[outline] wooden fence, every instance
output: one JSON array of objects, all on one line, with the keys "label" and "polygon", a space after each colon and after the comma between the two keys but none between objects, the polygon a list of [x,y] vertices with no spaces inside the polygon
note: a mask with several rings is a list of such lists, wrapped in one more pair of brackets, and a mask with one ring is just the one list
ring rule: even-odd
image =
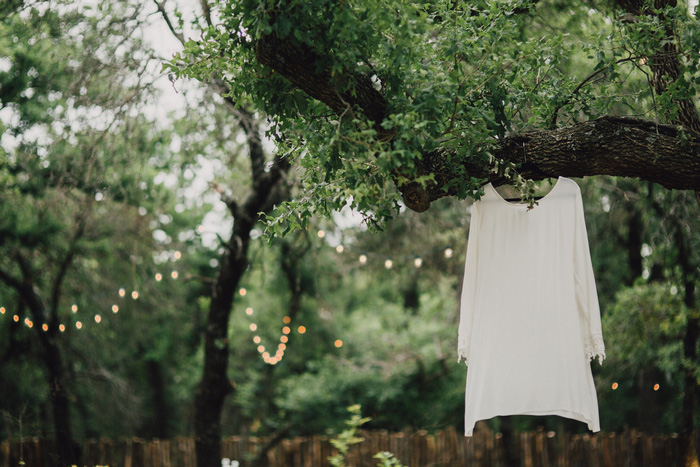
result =
[{"label": "wooden fence", "polygon": [[[654,467],[664,465],[680,465],[680,445],[678,436],[646,435],[633,431],[619,434],[574,435],[538,432],[516,434],[516,443],[521,465],[525,467],[554,466],[568,467],[575,466]],[[365,441],[352,447],[346,458],[347,466],[377,466],[377,460],[372,458],[376,453],[386,451],[393,453],[404,465],[413,467],[462,466],[506,466],[502,436],[479,430],[472,438],[465,438],[454,430],[450,429],[430,434],[423,431],[391,433],[383,432],[360,432]],[[134,438],[115,441],[105,439],[85,441],[82,445],[82,466],[139,467],[196,467],[193,438],[179,438],[171,440],[146,440]],[[269,467],[321,467],[329,465],[328,458],[336,453],[325,436],[314,436],[281,441],[267,453]],[[52,445],[49,440],[25,439],[21,442],[0,441],[0,467],[16,467],[20,465],[20,454],[27,467],[48,467],[52,465]],[[234,460],[250,459],[266,443],[266,439],[230,437],[224,439],[222,445],[222,457]]]}]

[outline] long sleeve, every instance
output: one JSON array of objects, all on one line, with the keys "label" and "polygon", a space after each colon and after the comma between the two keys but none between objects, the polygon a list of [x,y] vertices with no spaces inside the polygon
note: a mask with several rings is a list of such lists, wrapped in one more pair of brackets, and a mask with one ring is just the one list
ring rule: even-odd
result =
[{"label": "long sleeve", "polygon": [[477,255],[481,215],[478,201],[472,205],[472,210],[468,237],[464,276],[460,304],[460,317],[458,337],[458,361],[464,359],[466,364],[469,364],[470,345],[475,303],[477,280],[478,254]]},{"label": "long sleeve", "polygon": [[580,190],[577,186],[574,246],[574,270],[576,285],[576,296],[579,315],[581,320],[582,336],[587,359],[593,359],[597,357],[600,364],[605,357],[605,349],[602,334],[600,312],[585,223],[583,205]]}]

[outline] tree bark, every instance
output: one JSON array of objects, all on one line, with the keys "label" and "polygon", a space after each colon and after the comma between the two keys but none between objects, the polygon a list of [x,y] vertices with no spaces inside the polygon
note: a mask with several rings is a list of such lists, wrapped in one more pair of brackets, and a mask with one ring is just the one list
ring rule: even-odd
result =
[{"label": "tree bark", "polygon": [[265,160],[258,127],[251,114],[239,109],[243,127],[247,134],[253,182],[251,192],[242,206],[222,195],[234,218],[233,232],[220,259],[220,263],[213,289],[204,337],[205,355],[203,374],[195,398],[195,447],[198,467],[221,467],[221,413],[226,397],[234,391],[235,385],[227,376],[229,357],[228,324],[235,296],[240,280],[248,266],[248,251],[250,240],[250,232],[262,213],[268,212],[286,197],[285,175],[290,166],[288,160],[277,157],[269,171],[264,170]]},{"label": "tree bark", "polygon": [[[556,176],[578,176],[609,175],[635,178],[660,184],[669,189],[700,190],[700,119],[691,99],[675,99],[679,111],[672,123],[682,126],[689,134],[684,139],[677,128],[635,118],[605,117],[557,129],[545,129],[510,135],[497,142],[493,151],[497,158],[519,164],[522,176],[536,180]],[[338,76],[317,65],[328,61],[318,52],[303,44],[294,43],[292,39],[282,39],[272,34],[260,38],[256,43],[256,58],[313,98],[324,103],[337,114],[358,110],[375,123],[374,127],[381,139],[391,140],[394,136],[379,125],[387,115],[388,104],[385,97],[373,87],[369,76],[349,70]],[[435,174],[435,182],[425,187],[414,183],[399,187],[407,207],[419,212],[427,211],[431,202],[445,196],[456,194],[456,189],[446,191],[445,187],[456,178],[450,150],[439,149],[422,155],[416,175]],[[662,93],[680,74],[679,53],[673,41],[668,41],[650,60],[655,92]],[[491,171],[487,162],[480,158],[467,158],[462,162],[468,175],[493,182],[500,178]],[[619,5],[634,14],[641,14],[644,3],[634,0],[616,0]],[[660,7],[673,2],[659,0],[656,5]]]}]

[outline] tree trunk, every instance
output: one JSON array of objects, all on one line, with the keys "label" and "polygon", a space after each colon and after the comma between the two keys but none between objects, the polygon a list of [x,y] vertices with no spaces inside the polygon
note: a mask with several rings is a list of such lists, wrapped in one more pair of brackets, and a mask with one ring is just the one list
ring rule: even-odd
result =
[{"label": "tree trunk", "polygon": [[247,254],[250,241],[250,231],[260,217],[260,213],[266,213],[272,210],[276,204],[284,200],[288,193],[285,176],[290,167],[289,161],[277,156],[266,172],[263,148],[260,139],[260,130],[252,115],[243,109],[237,109],[228,97],[224,99],[237,112],[247,136],[251,166],[252,190],[241,206],[222,192],[222,196],[234,218],[233,232],[220,259],[220,263],[213,289],[204,338],[205,353],[203,374],[195,399],[195,447],[198,467],[221,467],[221,413],[225,399],[235,388],[235,384],[227,376],[229,354],[228,325],[235,294],[238,289],[240,280],[248,266]]},{"label": "tree trunk", "polygon": [[679,222],[675,221],[677,249],[684,288],[684,301],[689,313],[683,344],[684,348],[684,359],[688,364],[685,369],[683,403],[681,422],[681,442],[685,460],[685,466],[697,466],[699,457],[695,443],[695,421],[697,405],[698,382],[694,366],[698,363],[697,345],[700,334],[700,323],[698,317],[695,283],[698,270],[691,265],[687,239]]},{"label": "tree trunk", "polygon": [[247,254],[250,238],[251,223],[237,217],[234,222],[234,230],[221,260],[210,306],[205,333],[205,351],[204,372],[195,399],[195,419],[194,423],[196,454],[198,467],[221,467],[221,413],[225,399],[234,389],[234,383],[228,380],[227,373],[229,356],[228,325],[235,292],[248,263]]}]

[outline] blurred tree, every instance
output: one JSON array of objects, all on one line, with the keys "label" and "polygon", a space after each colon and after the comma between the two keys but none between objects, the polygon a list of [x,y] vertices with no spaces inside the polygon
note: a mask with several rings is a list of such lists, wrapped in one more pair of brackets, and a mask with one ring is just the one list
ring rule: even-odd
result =
[{"label": "blurred tree", "polygon": [[[152,181],[157,171],[149,165],[154,164],[168,134],[157,131],[145,115],[153,76],[145,71],[150,53],[134,32],[139,26],[135,9],[125,4],[104,2],[91,7],[74,5],[70,2],[29,2],[22,8],[10,11],[0,19],[0,104],[2,140],[0,146],[0,297],[6,317],[3,332],[8,334],[10,347],[3,347],[2,373],[8,375],[15,365],[8,361],[24,348],[41,361],[48,384],[43,391],[38,385],[19,406],[49,398],[51,415],[40,413],[40,418],[52,421],[57,447],[56,465],[74,465],[80,460],[73,443],[74,425],[73,408],[84,409],[83,397],[92,393],[72,384],[74,372],[118,382],[103,366],[98,365],[82,373],[76,355],[85,357],[89,354],[78,346],[80,329],[101,323],[118,310],[117,289],[129,284],[136,300],[141,281],[138,276],[153,267],[153,218],[168,193]],[[18,381],[3,377],[3,384],[25,388],[37,379],[39,372],[18,366],[29,373]]]}]

